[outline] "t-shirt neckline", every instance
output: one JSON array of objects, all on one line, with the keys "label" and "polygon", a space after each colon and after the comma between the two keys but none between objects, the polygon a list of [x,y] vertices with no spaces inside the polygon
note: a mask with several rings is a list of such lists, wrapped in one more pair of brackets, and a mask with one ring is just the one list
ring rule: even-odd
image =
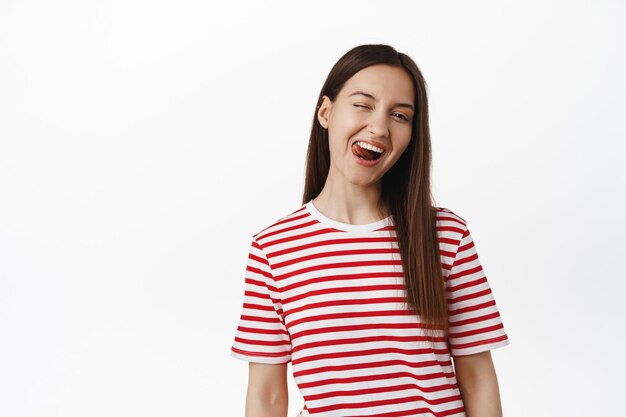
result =
[{"label": "t-shirt neckline", "polygon": [[383,219],[373,222],[365,224],[354,224],[344,223],[330,218],[321,213],[314,205],[312,198],[305,205],[310,215],[320,223],[338,230],[348,232],[370,232],[391,224],[391,215]]}]

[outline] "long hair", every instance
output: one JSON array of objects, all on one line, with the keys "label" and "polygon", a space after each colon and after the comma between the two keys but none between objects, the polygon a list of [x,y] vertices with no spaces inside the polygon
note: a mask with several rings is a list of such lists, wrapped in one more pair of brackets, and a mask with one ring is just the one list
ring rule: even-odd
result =
[{"label": "long hair", "polygon": [[347,80],[361,70],[372,65],[385,64],[402,68],[409,74],[413,81],[416,112],[413,121],[410,143],[401,156],[382,178],[382,191],[378,207],[390,215],[394,223],[402,263],[407,306],[416,314],[426,329],[442,329],[448,335],[448,314],[438,241],[436,231],[436,208],[430,185],[431,150],[428,114],[427,85],[415,62],[408,56],[388,45],[374,44],[354,47],[342,56],[332,68],[320,92],[314,115],[306,159],[303,204],[316,197],[323,189],[330,167],[330,155],[327,130],[320,125],[317,115],[324,94],[334,101]]}]

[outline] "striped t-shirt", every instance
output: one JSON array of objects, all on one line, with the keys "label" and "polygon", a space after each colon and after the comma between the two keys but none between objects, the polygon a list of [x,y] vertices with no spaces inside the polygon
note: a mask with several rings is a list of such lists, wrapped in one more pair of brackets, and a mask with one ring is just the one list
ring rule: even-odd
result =
[{"label": "striped t-shirt", "polygon": [[304,407],[299,416],[341,417],[356,416],[465,416],[464,406],[451,360],[452,356],[468,355],[508,345],[509,341],[465,220],[447,208],[437,207],[437,228],[450,322],[449,337],[445,338],[441,329],[433,340],[420,326],[419,317],[407,310],[404,292],[402,266],[393,223],[391,217],[367,224],[356,225],[339,222],[327,217],[317,210],[311,201],[253,235],[246,268],[243,308],[230,353],[236,358],[251,362],[278,364],[291,362],[294,379],[304,399]]}]

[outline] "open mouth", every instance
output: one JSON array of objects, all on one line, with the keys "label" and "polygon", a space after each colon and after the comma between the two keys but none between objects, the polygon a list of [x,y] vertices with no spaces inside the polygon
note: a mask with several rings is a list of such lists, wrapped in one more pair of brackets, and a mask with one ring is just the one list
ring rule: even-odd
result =
[{"label": "open mouth", "polygon": [[362,159],[370,161],[376,160],[380,158],[383,154],[385,152],[384,149],[379,148],[360,141],[356,141],[352,146],[352,151],[354,155]]}]

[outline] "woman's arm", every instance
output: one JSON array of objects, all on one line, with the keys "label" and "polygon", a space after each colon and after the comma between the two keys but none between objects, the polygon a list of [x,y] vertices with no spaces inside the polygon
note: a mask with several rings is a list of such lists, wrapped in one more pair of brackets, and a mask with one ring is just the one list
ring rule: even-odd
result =
[{"label": "woman's arm", "polygon": [[488,349],[487,351],[469,355],[454,357],[454,366],[460,390],[466,410],[467,417],[502,417],[502,410],[498,384],[495,368],[491,357],[491,353]]},{"label": "woman's arm", "polygon": [[287,417],[288,408],[287,364],[268,364],[249,362],[249,373],[245,412],[245,417]]}]

